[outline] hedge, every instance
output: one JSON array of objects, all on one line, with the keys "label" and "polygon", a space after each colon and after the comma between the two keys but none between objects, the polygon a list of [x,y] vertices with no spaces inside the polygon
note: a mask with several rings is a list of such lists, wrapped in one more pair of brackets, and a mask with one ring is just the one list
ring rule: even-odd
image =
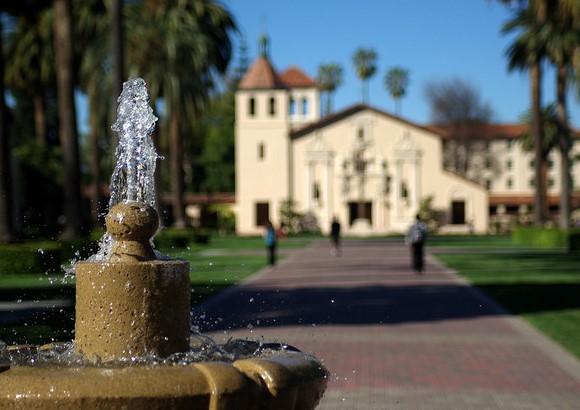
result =
[{"label": "hedge", "polygon": [[512,232],[512,241],[517,245],[541,248],[565,248],[571,251],[580,250],[580,230],[576,229],[563,230],[556,228],[543,228],[528,227],[524,228],[515,228]]}]

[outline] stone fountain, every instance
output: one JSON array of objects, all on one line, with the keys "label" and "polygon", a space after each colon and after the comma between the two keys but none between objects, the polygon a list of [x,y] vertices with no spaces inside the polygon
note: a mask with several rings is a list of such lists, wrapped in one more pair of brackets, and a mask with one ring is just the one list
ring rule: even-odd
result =
[{"label": "stone fountain", "polygon": [[[149,105],[144,80],[129,79],[119,99],[118,119],[112,128],[119,132],[118,162],[112,177],[110,210],[106,218],[107,233],[102,239],[100,252],[89,260],[76,263],[76,314],[74,343],[43,346],[0,346],[0,408],[52,409],[105,408],[144,409],[179,408],[234,409],[312,409],[317,405],[326,387],[328,372],[315,357],[287,349],[260,349],[261,355],[238,354],[190,332],[190,287],[188,262],[161,257],[152,247],[150,239],[158,229],[158,216],[154,208],[153,175],[157,158],[150,136],[156,120]],[[208,360],[198,353],[211,350]]]}]

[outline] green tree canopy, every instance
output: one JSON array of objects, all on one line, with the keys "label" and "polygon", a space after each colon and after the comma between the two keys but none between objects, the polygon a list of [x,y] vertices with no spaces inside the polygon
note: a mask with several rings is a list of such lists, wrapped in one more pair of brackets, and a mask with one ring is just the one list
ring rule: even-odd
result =
[{"label": "green tree canopy", "polygon": [[377,54],[375,50],[370,48],[366,49],[361,47],[356,50],[352,57],[352,61],[356,71],[357,76],[362,82],[362,99],[363,103],[368,103],[369,98],[368,83],[369,79],[377,72],[377,66],[376,62],[377,58]]}]

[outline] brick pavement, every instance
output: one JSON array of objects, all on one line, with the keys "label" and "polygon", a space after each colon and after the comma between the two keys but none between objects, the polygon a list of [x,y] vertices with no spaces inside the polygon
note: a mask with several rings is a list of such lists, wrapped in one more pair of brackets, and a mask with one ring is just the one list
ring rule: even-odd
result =
[{"label": "brick pavement", "polygon": [[428,255],[425,275],[417,276],[410,271],[408,250],[398,241],[378,241],[348,240],[344,244],[342,257],[331,257],[327,241],[316,242],[308,248],[292,252],[275,269],[265,269],[241,285],[207,303],[194,311],[201,330],[221,341],[233,337],[285,342],[319,358],[332,373],[327,391],[318,409],[580,409],[580,362],[522,321],[510,315]]}]

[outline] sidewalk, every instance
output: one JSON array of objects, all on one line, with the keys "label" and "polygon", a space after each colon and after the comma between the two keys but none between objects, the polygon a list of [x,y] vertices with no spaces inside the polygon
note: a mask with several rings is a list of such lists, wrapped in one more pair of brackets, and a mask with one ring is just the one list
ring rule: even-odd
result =
[{"label": "sidewalk", "polygon": [[211,333],[219,342],[233,337],[285,342],[319,358],[333,375],[318,409],[573,409],[580,408],[580,362],[522,321],[508,314],[428,255],[425,276],[415,276],[410,269],[408,250],[398,241],[378,241],[351,240],[344,243],[342,257],[331,257],[327,241],[319,241],[305,249],[294,251],[274,269],[265,269],[237,288],[208,302],[194,311],[196,322],[204,333]]}]

